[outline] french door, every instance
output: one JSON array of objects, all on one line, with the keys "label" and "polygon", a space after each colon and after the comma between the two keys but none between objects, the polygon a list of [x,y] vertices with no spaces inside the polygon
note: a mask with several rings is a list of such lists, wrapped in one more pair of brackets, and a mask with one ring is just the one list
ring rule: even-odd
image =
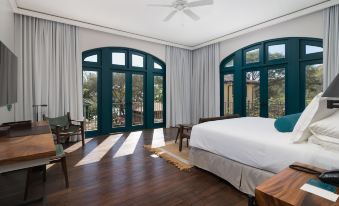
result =
[{"label": "french door", "polygon": [[244,87],[244,94],[243,105],[244,111],[243,111],[246,116],[259,117],[257,116],[274,118],[285,115],[286,89],[286,80],[285,66],[280,67],[248,69],[244,71],[243,78],[245,82]]},{"label": "french door", "polygon": [[145,109],[145,74],[128,71],[126,72],[117,71],[113,71],[112,74],[112,106],[111,104],[112,117],[111,121],[112,131],[124,131],[144,128],[145,122],[145,117],[144,113]]},{"label": "french door", "polygon": [[86,120],[86,136],[96,136],[105,135],[114,132],[124,132],[149,128],[160,128],[165,126],[166,114],[166,91],[165,84],[166,78],[166,67],[164,62],[152,55],[135,49],[116,47],[104,47],[83,52],[83,90],[84,112]]}]

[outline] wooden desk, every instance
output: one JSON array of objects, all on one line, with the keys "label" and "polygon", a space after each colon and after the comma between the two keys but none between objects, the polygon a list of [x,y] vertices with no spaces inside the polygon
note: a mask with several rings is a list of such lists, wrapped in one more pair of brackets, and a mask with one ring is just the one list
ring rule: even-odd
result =
[{"label": "wooden desk", "polygon": [[[339,200],[336,202],[332,202],[328,200],[323,198],[304,191],[300,189],[309,179],[317,179],[316,175],[309,174],[288,168],[287,168],[263,183],[256,188],[255,193],[255,197],[257,205],[262,206],[326,206],[339,206]],[[320,171],[324,171],[322,169],[314,168]],[[339,191],[337,187],[337,194]]]},{"label": "wooden desk", "polygon": [[[19,137],[9,137],[11,138],[1,137],[0,140],[0,173],[33,167],[48,164],[50,158],[56,155],[55,146],[52,134],[49,129],[49,132],[44,134],[23,136]],[[37,127],[48,126],[48,122],[37,122],[33,123],[32,127]]]}]

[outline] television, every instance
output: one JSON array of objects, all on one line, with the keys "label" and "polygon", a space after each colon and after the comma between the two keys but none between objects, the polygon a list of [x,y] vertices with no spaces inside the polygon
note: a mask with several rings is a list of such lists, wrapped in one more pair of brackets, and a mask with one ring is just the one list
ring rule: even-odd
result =
[{"label": "television", "polygon": [[17,79],[18,61],[16,55],[8,48],[7,48],[5,44],[0,41],[0,106],[10,105],[17,102]]}]

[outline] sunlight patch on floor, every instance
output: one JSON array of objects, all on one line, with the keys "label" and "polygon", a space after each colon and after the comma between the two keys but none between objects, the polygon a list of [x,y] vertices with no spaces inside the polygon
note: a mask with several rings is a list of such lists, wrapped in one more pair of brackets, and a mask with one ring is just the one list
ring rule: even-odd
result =
[{"label": "sunlight patch on floor", "polygon": [[[80,141],[76,143],[64,150],[65,153],[71,153],[81,148],[82,146],[82,142]],[[94,138],[86,138],[85,140],[85,144],[86,144]]]},{"label": "sunlight patch on floor", "polygon": [[155,154],[149,155],[153,158],[159,158],[159,156]]},{"label": "sunlight patch on floor", "polygon": [[46,170],[48,170],[49,169],[55,165],[55,163],[50,164],[46,165]]},{"label": "sunlight patch on floor", "polygon": [[137,132],[131,132],[127,138],[117,152],[114,156],[114,158],[120,157],[133,154],[135,150],[142,133],[143,132],[139,131]]},{"label": "sunlight patch on floor", "polygon": [[165,140],[163,130],[163,128],[158,128],[160,129],[154,129],[152,141],[152,148],[156,148],[160,147],[165,146]]},{"label": "sunlight patch on floor", "polygon": [[122,134],[117,134],[115,135],[111,135],[108,137],[87,155],[76,164],[75,166],[78,166],[85,165],[97,162],[99,162],[107,153],[116,143],[120,138],[121,138]]}]

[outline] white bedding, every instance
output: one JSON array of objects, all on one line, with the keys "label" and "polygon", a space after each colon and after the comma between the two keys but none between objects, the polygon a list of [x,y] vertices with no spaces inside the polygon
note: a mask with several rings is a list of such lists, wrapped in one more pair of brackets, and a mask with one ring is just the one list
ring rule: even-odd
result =
[{"label": "white bedding", "polygon": [[290,140],[292,133],[281,133],[276,130],[274,126],[274,119],[254,117],[246,117],[240,118],[223,120],[208,122],[194,126],[191,135],[190,146],[205,150],[227,158],[253,167],[271,172],[276,173],[287,167],[294,162],[299,162],[306,163],[326,169],[339,169],[339,152],[324,149],[318,145],[307,143],[293,144]]}]

